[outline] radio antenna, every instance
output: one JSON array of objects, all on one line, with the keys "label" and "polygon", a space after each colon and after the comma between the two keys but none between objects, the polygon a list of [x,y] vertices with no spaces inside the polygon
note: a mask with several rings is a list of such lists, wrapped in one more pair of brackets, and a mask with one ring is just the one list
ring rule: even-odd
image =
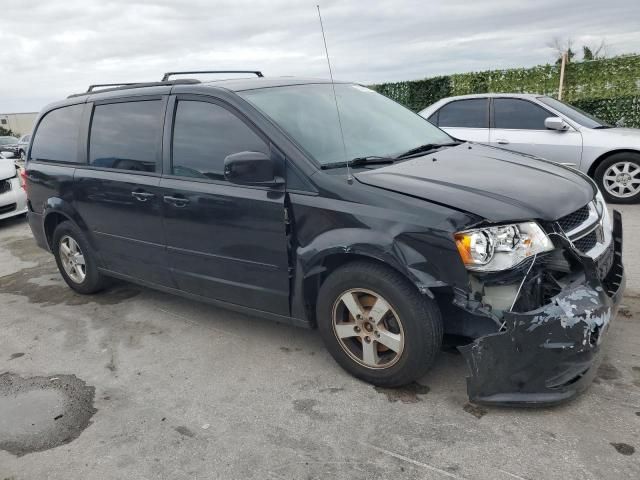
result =
[{"label": "radio antenna", "polygon": [[333,94],[337,115],[339,126],[345,161],[347,169],[347,179],[348,183],[352,183],[353,179],[350,168],[350,163],[348,158],[343,128],[342,127],[340,112],[338,104],[333,75],[327,45],[320,8],[320,6],[316,4],[318,13],[321,29],[327,61],[330,77]]}]

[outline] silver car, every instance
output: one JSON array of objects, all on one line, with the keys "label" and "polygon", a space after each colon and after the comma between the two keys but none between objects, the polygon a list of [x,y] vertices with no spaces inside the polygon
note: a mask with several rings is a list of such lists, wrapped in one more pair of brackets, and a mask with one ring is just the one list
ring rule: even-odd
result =
[{"label": "silver car", "polygon": [[488,144],[572,165],[595,179],[607,201],[615,203],[640,203],[640,129],[614,127],[601,120],[574,107],[550,97],[531,94],[477,94],[445,98],[418,113],[456,138]]},{"label": "silver car", "polygon": [[28,150],[29,143],[31,138],[31,134],[26,134],[19,138],[18,145],[19,149],[18,154],[19,158],[23,161],[26,160],[26,154]]},{"label": "silver car", "polygon": [[24,181],[21,175],[21,169],[15,163],[12,154],[3,151],[0,155],[0,220],[18,215],[27,213],[27,198]]}]

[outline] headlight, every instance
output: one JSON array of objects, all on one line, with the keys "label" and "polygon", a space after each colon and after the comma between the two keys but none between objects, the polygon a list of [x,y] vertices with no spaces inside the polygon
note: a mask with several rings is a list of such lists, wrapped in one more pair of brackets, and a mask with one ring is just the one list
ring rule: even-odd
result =
[{"label": "headlight", "polygon": [[464,231],[455,234],[455,242],[464,264],[469,270],[480,271],[499,271],[508,269],[517,265],[527,258],[536,254],[552,250],[554,246],[549,238],[536,222],[527,222],[518,224],[504,225]]}]

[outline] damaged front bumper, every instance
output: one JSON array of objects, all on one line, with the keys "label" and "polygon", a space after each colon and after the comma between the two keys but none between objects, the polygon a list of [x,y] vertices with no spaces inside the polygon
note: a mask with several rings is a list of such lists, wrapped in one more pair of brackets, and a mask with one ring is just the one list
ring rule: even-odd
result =
[{"label": "damaged front bumper", "polygon": [[467,379],[467,387],[470,400],[480,403],[507,405],[539,405],[560,403],[574,397],[590,384],[598,367],[602,350],[601,346],[610,324],[616,314],[624,292],[625,280],[622,258],[622,224],[619,212],[614,212],[613,233],[614,262],[605,278],[600,280],[595,262],[587,257],[583,258],[585,270],[582,280],[567,286],[545,306],[525,313],[505,312],[503,319],[505,323],[502,331],[477,338],[474,342],[459,348],[468,365],[471,374]]}]

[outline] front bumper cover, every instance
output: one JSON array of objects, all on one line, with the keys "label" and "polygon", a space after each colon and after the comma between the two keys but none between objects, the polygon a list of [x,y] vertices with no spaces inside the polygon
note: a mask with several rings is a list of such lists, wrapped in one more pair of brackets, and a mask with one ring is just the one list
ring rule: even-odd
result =
[{"label": "front bumper cover", "polygon": [[504,314],[506,330],[478,338],[470,344],[459,348],[468,365],[471,374],[467,379],[467,389],[470,400],[480,403],[507,405],[539,405],[560,403],[574,397],[590,384],[597,370],[602,350],[601,345],[611,322],[616,315],[625,287],[625,279],[622,261],[622,223],[620,213],[614,210],[613,221],[614,263],[605,279],[599,281],[595,262],[588,257],[583,257],[585,272],[585,281],[570,286],[553,298],[552,302],[536,310],[523,313],[508,312]]}]

